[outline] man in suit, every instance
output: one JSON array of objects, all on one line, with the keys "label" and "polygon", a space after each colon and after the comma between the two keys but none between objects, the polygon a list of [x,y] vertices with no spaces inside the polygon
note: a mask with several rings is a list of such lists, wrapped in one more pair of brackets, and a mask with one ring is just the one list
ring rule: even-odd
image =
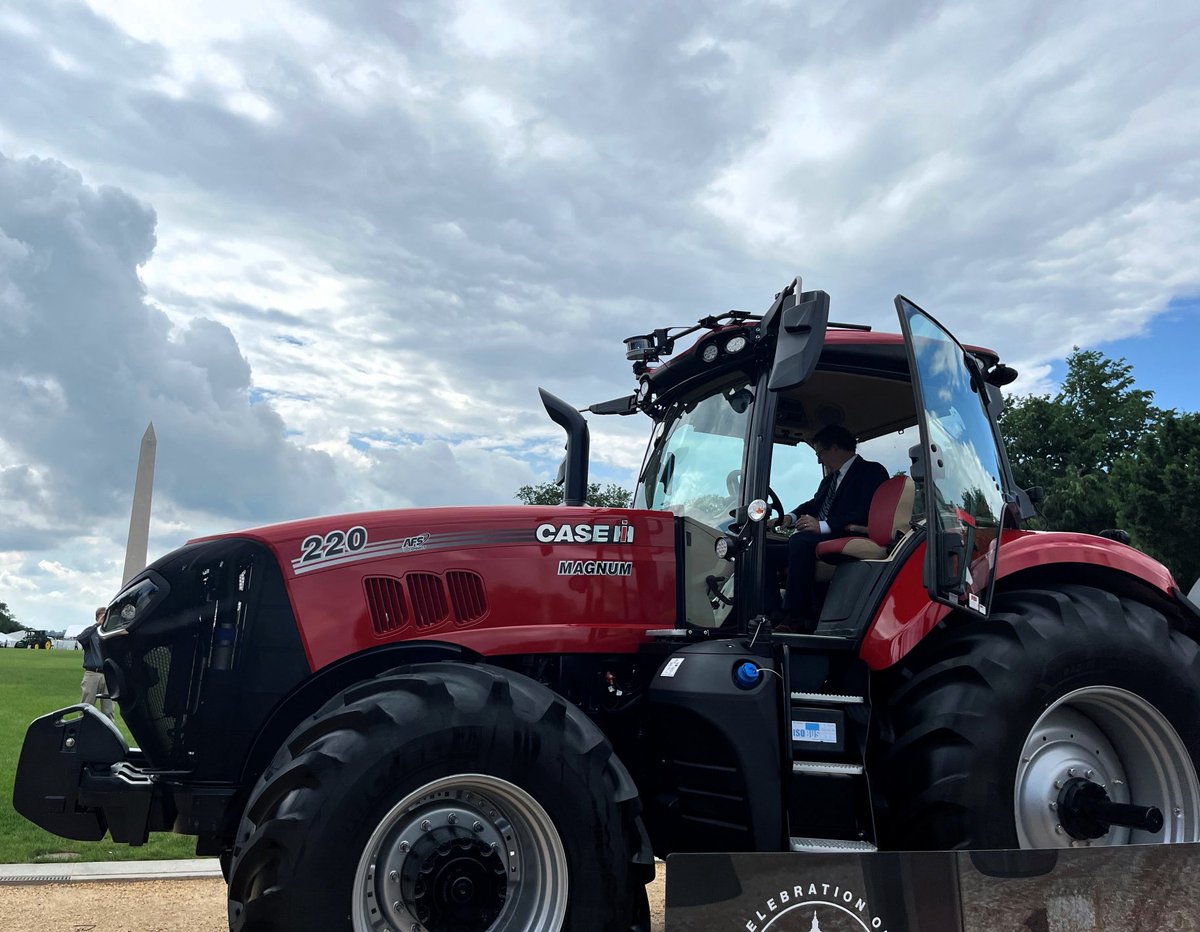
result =
[{"label": "man in suit", "polygon": [[[844,426],[830,425],[817,432],[810,442],[826,474],[813,497],[779,519],[775,526],[782,528],[795,528],[795,533],[788,539],[786,551],[787,583],[780,622],[800,631],[809,631],[816,627],[816,614],[813,602],[817,544],[824,540],[865,533],[874,492],[889,477],[883,464],[862,459],[856,454],[856,439]],[[780,546],[771,564],[776,571],[785,561]]]}]

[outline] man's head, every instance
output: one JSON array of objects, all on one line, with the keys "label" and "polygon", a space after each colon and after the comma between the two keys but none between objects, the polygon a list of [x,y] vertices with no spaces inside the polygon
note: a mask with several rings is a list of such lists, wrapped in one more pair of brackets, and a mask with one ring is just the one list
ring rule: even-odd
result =
[{"label": "man's head", "polygon": [[856,453],[856,439],[844,426],[834,424],[824,427],[813,436],[810,443],[817,455],[818,461],[827,473],[839,469]]},{"label": "man's head", "polygon": [[96,608],[95,613],[95,618],[96,622],[100,622],[103,618],[106,612],[106,607],[102,606]]}]

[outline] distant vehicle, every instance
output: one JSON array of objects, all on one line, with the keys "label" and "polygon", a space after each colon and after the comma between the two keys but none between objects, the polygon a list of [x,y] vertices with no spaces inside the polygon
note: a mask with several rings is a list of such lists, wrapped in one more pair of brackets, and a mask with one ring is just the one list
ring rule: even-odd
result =
[{"label": "distant vehicle", "polygon": [[45,630],[26,630],[25,634],[14,646],[18,648],[40,649],[49,648],[50,640]]}]

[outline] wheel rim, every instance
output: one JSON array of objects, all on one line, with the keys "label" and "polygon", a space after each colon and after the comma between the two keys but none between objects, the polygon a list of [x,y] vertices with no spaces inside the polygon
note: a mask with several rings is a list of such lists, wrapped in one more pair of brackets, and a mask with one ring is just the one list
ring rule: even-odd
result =
[{"label": "wheel rim", "polygon": [[[1023,848],[1040,848],[1200,841],[1200,784],[1188,749],[1166,717],[1147,700],[1124,689],[1097,685],[1069,692],[1050,705],[1036,721],[1020,753],[1014,789],[1014,807],[1019,844]],[[1105,835],[1096,839],[1075,839],[1062,828],[1057,810],[1060,791],[1067,781],[1079,777],[1100,784],[1113,802],[1158,807],[1165,819],[1162,833],[1150,833],[1113,825]]]},{"label": "wheel rim", "polygon": [[451,928],[520,932],[560,927],[565,916],[569,884],[565,851],[551,817],[531,795],[507,781],[485,774],[459,774],[430,782],[402,798],[379,823],[366,845],[355,873],[352,922],[356,931],[440,932]]}]

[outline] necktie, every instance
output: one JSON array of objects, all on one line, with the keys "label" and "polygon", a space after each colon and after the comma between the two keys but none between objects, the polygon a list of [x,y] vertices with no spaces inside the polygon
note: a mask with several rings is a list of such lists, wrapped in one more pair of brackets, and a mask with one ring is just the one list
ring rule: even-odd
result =
[{"label": "necktie", "polygon": [[832,504],[836,494],[840,472],[834,472],[829,478],[829,484],[824,498],[819,509],[817,519],[822,521],[826,520],[831,509]]}]

